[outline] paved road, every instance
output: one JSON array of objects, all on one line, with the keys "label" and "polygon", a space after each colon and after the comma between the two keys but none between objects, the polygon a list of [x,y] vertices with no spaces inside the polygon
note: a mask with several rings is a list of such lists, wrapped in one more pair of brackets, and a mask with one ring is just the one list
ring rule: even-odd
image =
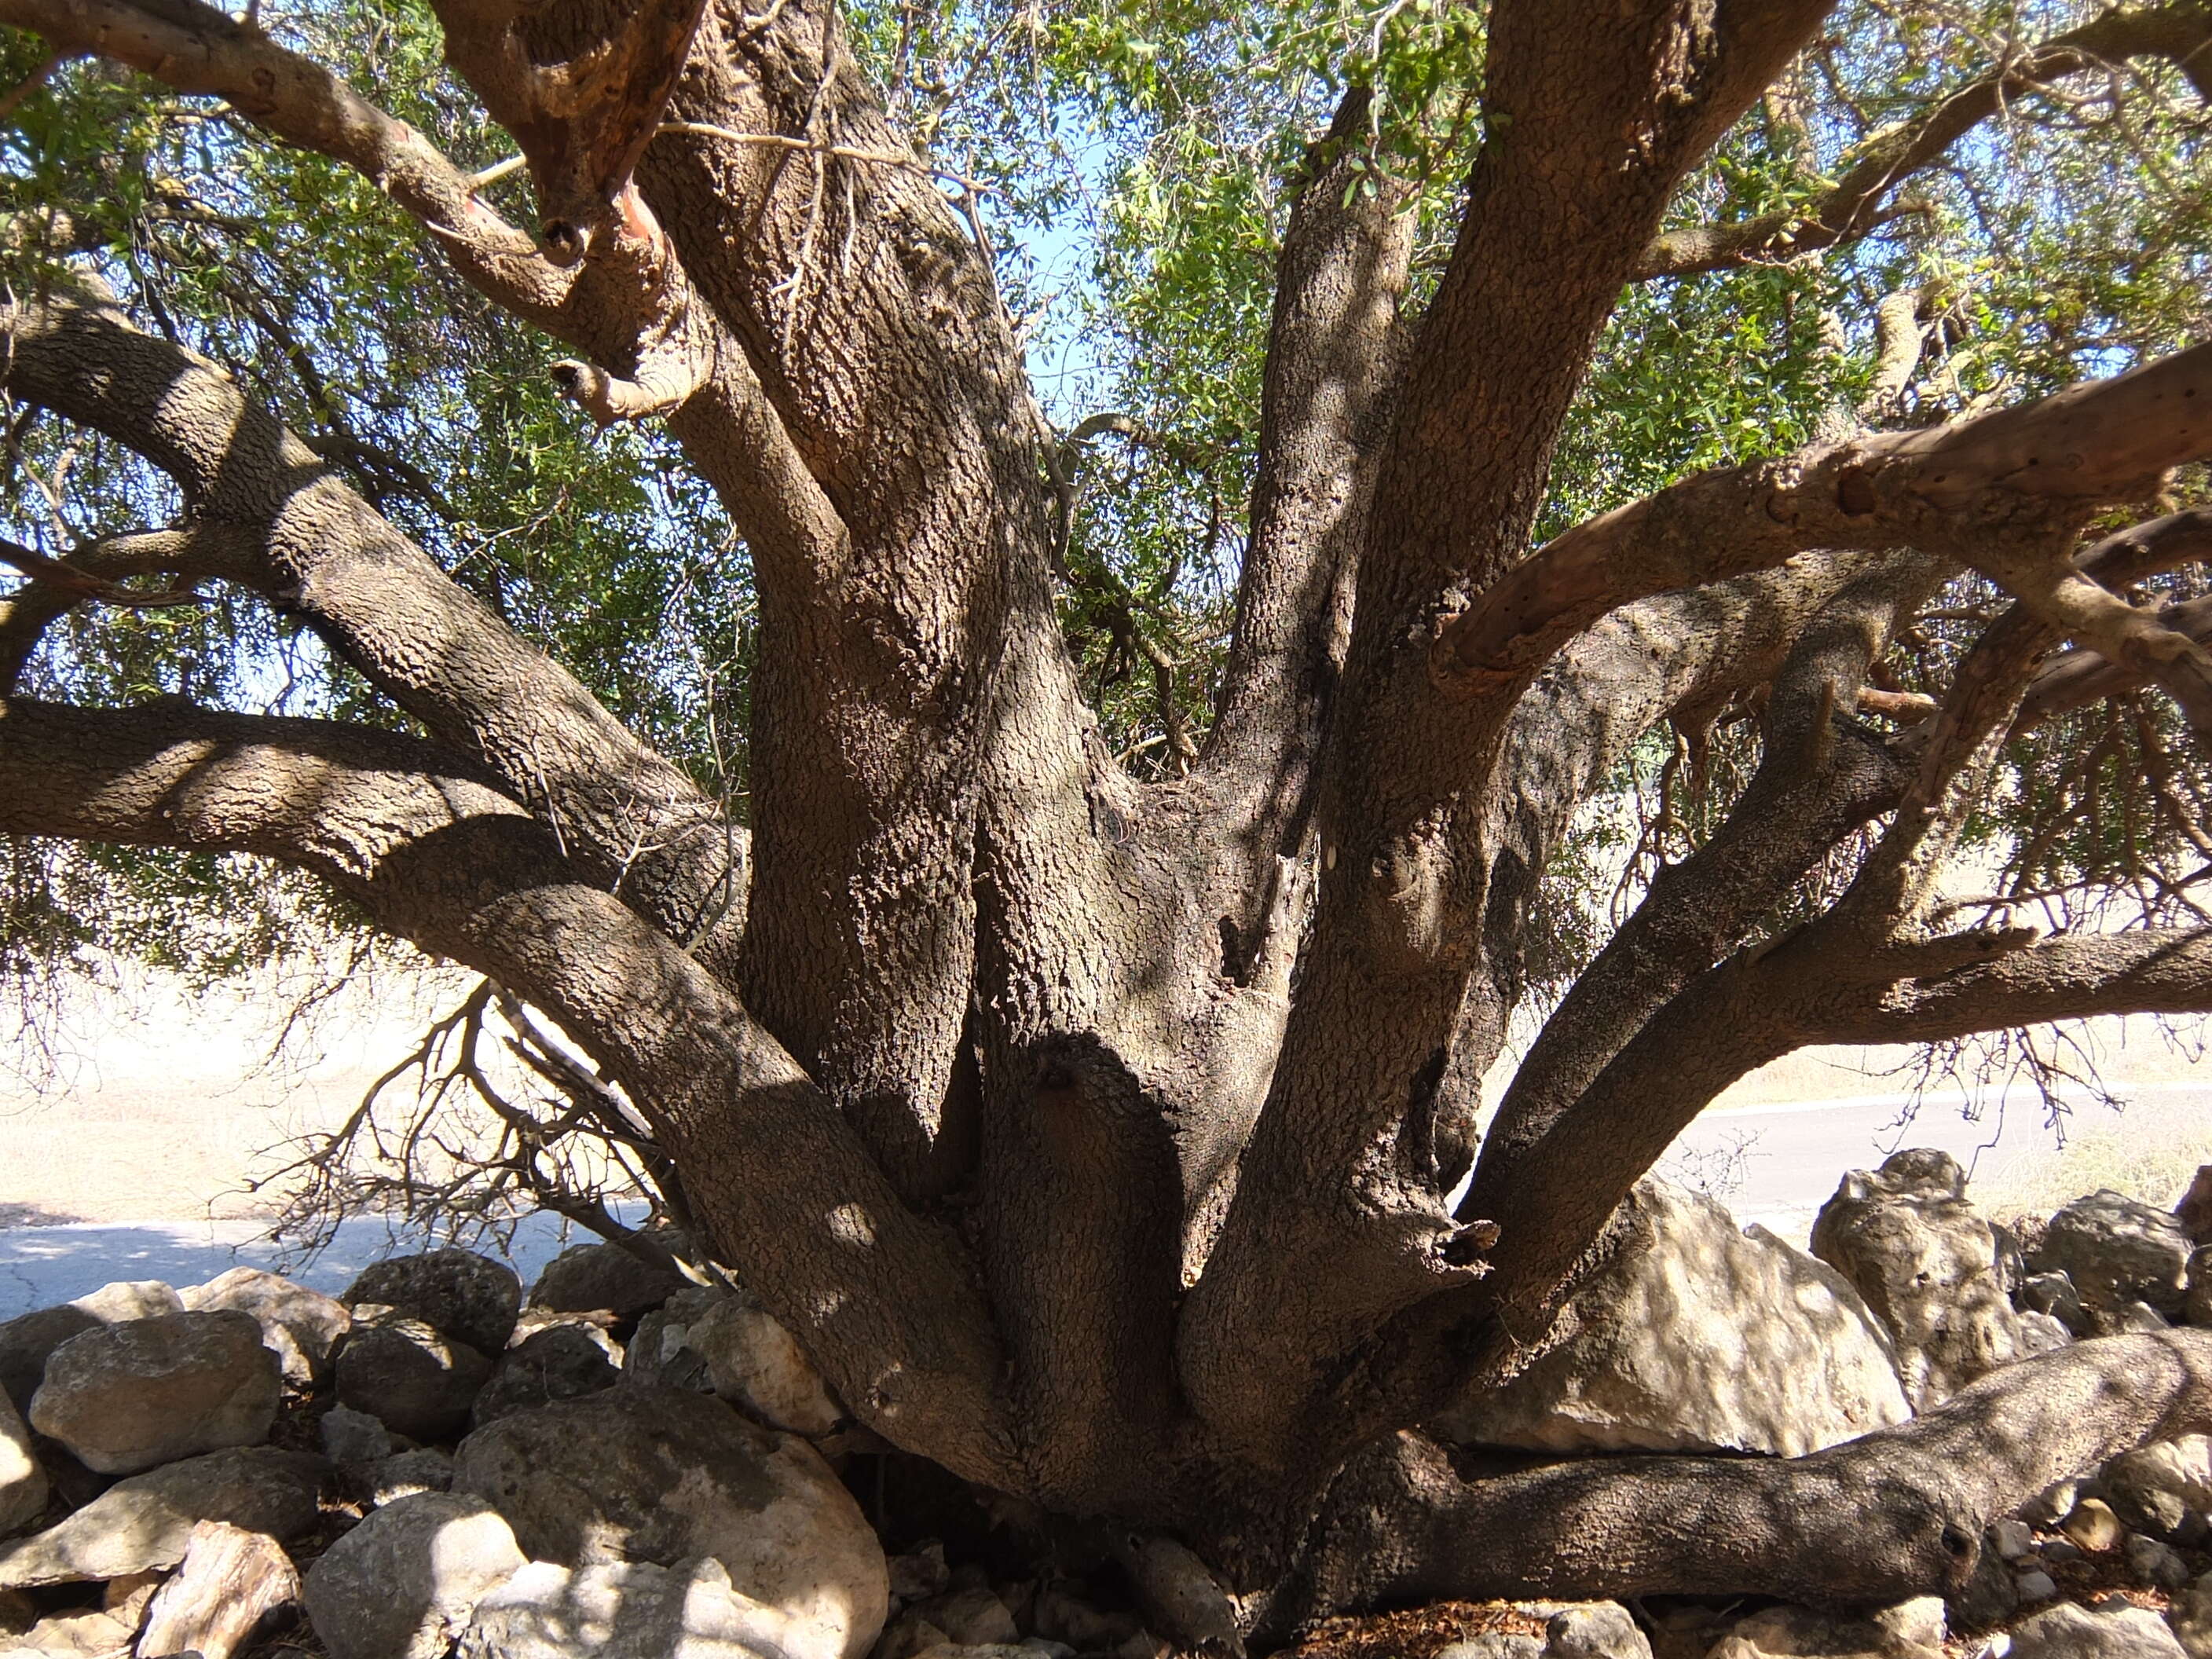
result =
[{"label": "paved road", "polygon": [[[2032,1090],[2021,1086],[1975,1121],[1962,1115],[1963,1095],[1931,1093],[1909,1123],[1901,1120],[1909,1097],[1895,1093],[1721,1108],[1709,1112],[1676,1144],[1696,1158],[1718,1159],[1741,1144],[1744,1179],[1727,1200],[1738,1217],[1802,1242],[1815,1212],[1849,1169],[1871,1167],[1899,1146],[1935,1146],[1951,1152],[1972,1175],[1989,1179],[2017,1158],[2048,1155],[2057,1146],[2040,1100]],[[2104,1133],[2148,1144],[2195,1141],[2204,1162],[2212,1162],[2212,1080],[2154,1083],[2118,1088],[2125,1109],[2115,1114],[2083,1091],[2069,1092],[2069,1138]]]}]

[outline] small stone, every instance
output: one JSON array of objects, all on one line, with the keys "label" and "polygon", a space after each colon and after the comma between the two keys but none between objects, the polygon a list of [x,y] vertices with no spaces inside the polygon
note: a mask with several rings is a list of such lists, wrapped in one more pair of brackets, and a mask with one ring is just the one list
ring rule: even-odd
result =
[{"label": "small stone", "polygon": [[483,1597],[453,1650],[455,1659],[818,1659],[781,1613],[734,1590],[720,1563],[709,1559],[669,1568],[649,1563],[606,1562],[574,1569],[534,1561]]},{"label": "small stone", "polygon": [[2171,1328],[2171,1322],[2159,1310],[2145,1302],[2136,1300],[2121,1309],[2108,1320],[2109,1334],[2153,1333]]},{"label": "small stone", "polygon": [[634,1320],[692,1285],[671,1262],[646,1261],[637,1253],[611,1242],[580,1244],[563,1251],[544,1268],[528,1298],[532,1305],[556,1311],[578,1312],[606,1310],[618,1321]]},{"label": "small stone", "polygon": [[692,1287],[672,1296],[663,1306],[643,1316],[626,1347],[624,1373],[630,1381],[681,1388],[708,1394],[714,1392],[710,1371],[705,1358],[688,1344],[690,1328],[729,1292],[718,1287]]},{"label": "small stone", "polygon": [[2094,1324],[2069,1276],[2063,1271],[2032,1274],[2023,1281],[2014,1298],[2021,1310],[2057,1319],[2077,1340],[2095,1334]]},{"label": "small stone", "polygon": [[320,1419],[318,1434],[325,1454],[338,1464],[372,1463],[392,1455],[396,1449],[392,1435],[384,1424],[374,1415],[337,1404]]},{"label": "small stone", "polygon": [[490,1377],[493,1363],[476,1349],[418,1319],[388,1313],[357,1325],[339,1352],[336,1365],[336,1392],[342,1403],[371,1416],[413,1440],[431,1441],[458,1434],[466,1426],[476,1398]]},{"label": "small stone", "polygon": [[791,1334],[749,1294],[741,1292],[720,1298],[689,1328],[686,1345],[706,1358],[715,1393],[772,1426],[814,1437],[829,1433],[844,1415],[819,1374]]},{"label": "small stone", "polygon": [[2176,1589],[2189,1581],[2189,1566],[2178,1551],[2159,1540],[2140,1534],[2130,1534],[2124,1543],[2123,1556],[2131,1576],[2140,1583],[2164,1589]]},{"label": "small stone", "polygon": [[2018,1574],[2015,1582],[2021,1602],[2033,1602],[2051,1600],[2057,1596],[2058,1591],[2056,1581],[2046,1572],[2038,1569]]},{"label": "small stone", "polygon": [[1934,1641],[1923,1640],[1915,1632],[1929,1627],[1929,1613],[1916,1601],[1869,1617],[1826,1613],[1806,1607],[1784,1605],[1764,1609],[1735,1625],[1729,1638],[1741,1644],[1741,1659],[1784,1659],[1784,1656],[1818,1655],[1834,1659],[1942,1659],[1942,1618],[1939,1601],[1933,1613]]},{"label": "small stone", "polygon": [[2167,1613],[2169,1626],[2190,1659],[2212,1659],[2212,1572],[2198,1577],[2173,1595]]},{"label": "small stone", "polygon": [[1981,1551],[1966,1583],[1948,1595],[1946,1605],[1948,1622],[1961,1629],[1981,1630],[1996,1626],[2011,1616],[2020,1604],[2021,1595],[2013,1571],[1994,1550]]},{"label": "small stone", "polygon": [[[1128,1613],[1104,1611],[1058,1583],[1048,1582],[1041,1585],[1032,1599],[1026,1623],[1034,1634],[1067,1644],[1081,1652],[1099,1653],[1116,1649],[1138,1631],[1138,1620]],[[894,1583],[898,1579],[895,1564]]]},{"label": "small stone", "polygon": [[362,1273],[340,1299],[357,1311],[363,1304],[386,1306],[483,1355],[496,1355],[505,1348],[516,1323],[521,1300],[520,1281],[510,1267],[466,1250],[451,1249],[390,1259],[374,1264]]},{"label": "small stone", "polygon": [[125,1480],[49,1529],[0,1547],[0,1587],[27,1587],[116,1577],[175,1565],[181,1560],[196,1522],[214,1519],[284,1540],[304,1534],[317,1522],[319,1492],[329,1467],[321,1458],[263,1447],[222,1451],[185,1460]]},{"label": "small stone", "polygon": [[2199,1167],[2189,1188],[2177,1205],[2174,1212],[2177,1221],[2191,1239],[2200,1244],[2212,1243],[2212,1164]]},{"label": "small stone", "polygon": [[2212,1325],[2212,1246],[2200,1246],[2191,1254],[2185,1271],[2187,1284],[2183,1312],[2184,1322],[2194,1326]]},{"label": "small stone", "polygon": [[63,1444],[90,1468],[103,1474],[129,1474],[216,1449],[259,1443],[268,1437],[282,1394],[277,1358],[263,1345],[259,1323],[245,1312],[185,1312],[126,1321],[84,1332],[59,1346],[50,1357],[27,1417],[33,1428]]},{"label": "small stone", "polygon": [[1448,1645],[1440,1651],[1437,1659],[1545,1659],[1545,1644],[1537,1638],[1524,1634],[1491,1632]]},{"label": "small stone", "polygon": [[240,1266],[181,1294],[186,1309],[197,1311],[234,1310],[252,1316],[262,1328],[264,1343],[278,1356],[285,1382],[299,1389],[311,1388],[326,1378],[334,1349],[352,1325],[352,1316],[342,1303],[273,1273]]},{"label": "small stone", "polygon": [[2127,1531],[2109,1504],[2099,1498],[2087,1498],[2079,1503],[2061,1526],[2067,1537],[2083,1550],[2094,1553],[2117,1548]]},{"label": "small stone", "polygon": [[2068,1539],[2056,1538],[2041,1544],[2039,1553],[2044,1564],[2057,1565],[2075,1565],[2087,1560],[2087,1553]]},{"label": "small stone", "polygon": [[2081,1496],[2087,1493],[2090,1483],[2079,1476],[2062,1478],[2020,1506],[2014,1514],[2035,1526],[2053,1528],[2070,1512]]},{"label": "small stone", "polygon": [[491,1505],[471,1496],[420,1492],[375,1510],[318,1557],[305,1576],[304,1598],[312,1626],[335,1659],[442,1659],[483,1596],[527,1565],[508,1526]]},{"label": "small stone", "polygon": [[343,1473],[343,1485],[368,1508],[379,1508],[418,1492],[450,1491],[453,1480],[454,1463],[450,1455],[435,1448],[420,1447],[394,1454],[374,1463],[353,1467]]},{"label": "small stone", "polygon": [[986,1588],[954,1590],[921,1604],[914,1611],[920,1618],[944,1632],[947,1639],[958,1645],[1011,1644],[1019,1640],[1019,1632],[1011,1612],[996,1595]]},{"label": "small stone", "polygon": [[946,1632],[911,1611],[890,1623],[872,1649],[869,1659],[916,1659],[916,1656],[951,1645]]},{"label": "small stone", "polygon": [[2023,1559],[2033,1552],[2034,1546],[2033,1532],[2025,1522],[2007,1518],[1992,1523],[1989,1529],[1990,1544],[2001,1560],[2015,1562]]},{"label": "small stone", "polygon": [[40,1621],[21,1638],[21,1645],[9,1651],[38,1659],[118,1659],[130,1653],[136,1631],[136,1626],[105,1611],[84,1611],[52,1615]]},{"label": "small stone", "polygon": [[2024,1621],[2014,1629],[2011,1659],[2186,1659],[2185,1654],[2165,1620],[2154,1612],[2133,1607],[2094,1612],[2063,1602]]},{"label": "small stone", "polygon": [[2069,1346],[2075,1340],[2074,1334],[2065,1325],[2051,1316],[2030,1311],[2019,1314],[2020,1346],[2019,1357],[2024,1358],[2056,1352]]},{"label": "small stone", "polygon": [[168,1569],[155,1569],[112,1578],[104,1585],[101,1596],[102,1610],[126,1620],[136,1629],[149,1601],[171,1575]]},{"label": "small stone", "polygon": [[1548,1620],[1545,1659],[1654,1659],[1651,1644],[1625,1607],[1615,1602],[1601,1601],[1564,1608]]},{"label": "small stone", "polygon": [[2212,1436],[2186,1435],[2124,1453],[2107,1462],[2099,1477],[2100,1487],[2116,1512],[2128,1526],[2172,1540],[2193,1532],[2192,1522],[2212,1504]]},{"label": "small stone", "polygon": [[1945,1606],[1941,1596],[1929,1595],[1907,1600],[1873,1613],[1869,1622],[1902,1648],[1922,1648],[1939,1656],[1948,1637]]},{"label": "small stone", "polygon": [[29,1430],[10,1401],[0,1394],[0,1536],[5,1536],[35,1522],[46,1510],[51,1491],[48,1477],[34,1450]]},{"label": "small stone", "polygon": [[888,1559],[890,1593],[902,1602],[911,1603],[943,1592],[949,1583],[950,1575],[942,1543],[933,1539],[909,1553]]},{"label": "small stone", "polygon": [[590,1394],[613,1386],[623,1376],[608,1339],[592,1326],[565,1322],[544,1328],[507,1350],[498,1359],[491,1380],[475,1398],[471,1414],[471,1424],[479,1426],[514,1412]]}]

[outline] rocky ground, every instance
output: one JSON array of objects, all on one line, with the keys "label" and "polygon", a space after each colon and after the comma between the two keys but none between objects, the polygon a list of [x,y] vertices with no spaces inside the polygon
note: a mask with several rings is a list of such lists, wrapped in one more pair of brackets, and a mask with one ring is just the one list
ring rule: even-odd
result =
[{"label": "rocky ground", "polygon": [[[217,1659],[1166,1659],[1228,1604],[1194,1558],[1168,1540],[1115,1561],[1058,1554],[1014,1508],[980,1497],[854,1425],[785,1330],[738,1285],[680,1266],[660,1237],[568,1250],[528,1291],[505,1265],[455,1249],[378,1261],[335,1297],[251,1267],[189,1288],[125,1281],[0,1324],[0,1653]],[[1575,1455],[1635,1448],[1795,1455],[1905,1419],[2000,1365],[2079,1339],[2212,1318],[2212,1177],[2170,1212],[2101,1191],[2017,1232],[1984,1218],[1947,1154],[1911,1151],[1846,1178],[1814,1225],[1810,1254],[1656,1180],[1637,1191],[1632,1242],[1577,1299],[1577,1334],[1504,1391],[1437,1426],[1461,1441]],[[1662,1598],[1634,1605],[1450,1604],[1328,1624],[1307,1636],[1301,1659],[2212,1659],[2212,1437],[2185,1437],[2065,1480],[1990,1529],[1965,1591],[1848,1617],[1784,1605]]]}]

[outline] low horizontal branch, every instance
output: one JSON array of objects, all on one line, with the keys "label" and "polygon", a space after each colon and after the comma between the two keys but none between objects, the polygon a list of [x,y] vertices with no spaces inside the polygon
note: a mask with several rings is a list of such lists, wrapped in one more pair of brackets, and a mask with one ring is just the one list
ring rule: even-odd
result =
[{"label": "low horizontal branch", "polygon": [[1510,572],[1443,632],[1431,649],[1431,672],[1444,689],[1467,695],[1529,676],[1564,641],[1607,611],[1637,598],[1767,568],[1808,550],[1912,545],[1980,565],[1996,547],[2045,546],[2101,506],[2144,496],[2164,471],[2212,454],[2212,344],[2199,345],[2106,380],[2084,383],[2038,401],[1935,428],[1873,435],[1695,476],[1562,533]]}]

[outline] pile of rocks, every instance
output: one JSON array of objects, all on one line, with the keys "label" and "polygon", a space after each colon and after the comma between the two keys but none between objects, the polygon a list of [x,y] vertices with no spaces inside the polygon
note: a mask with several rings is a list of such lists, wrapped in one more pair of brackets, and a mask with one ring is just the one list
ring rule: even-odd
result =
[{"label": "pile of rocks", "polygon": [[1120,1659],[1158,1659],[1167,1650],[1127,1617],[1109,1621],[1065,1592],[1028,1589],[1018,1619],[989,1585],[947,1572],[941,1552],[891,1561],[832,1463],[859,1432],[788,1333],[741,1288],[695,1283],[668,1261],[612,1245],[588,1245],[550,1263],[527,1298],[511,1269],[465,1250],[439,1250],[377,1263],[337,1298],[246,1267],[182,1292],[156,1283],[123,1284],[0,1324],[0,1656],[238,1656],[289,1652],[284,1632],[335,1659],[863,1659],[883,1641],[944,1659],[1020,1647],[1024,1658],[1109,1650]]}]

